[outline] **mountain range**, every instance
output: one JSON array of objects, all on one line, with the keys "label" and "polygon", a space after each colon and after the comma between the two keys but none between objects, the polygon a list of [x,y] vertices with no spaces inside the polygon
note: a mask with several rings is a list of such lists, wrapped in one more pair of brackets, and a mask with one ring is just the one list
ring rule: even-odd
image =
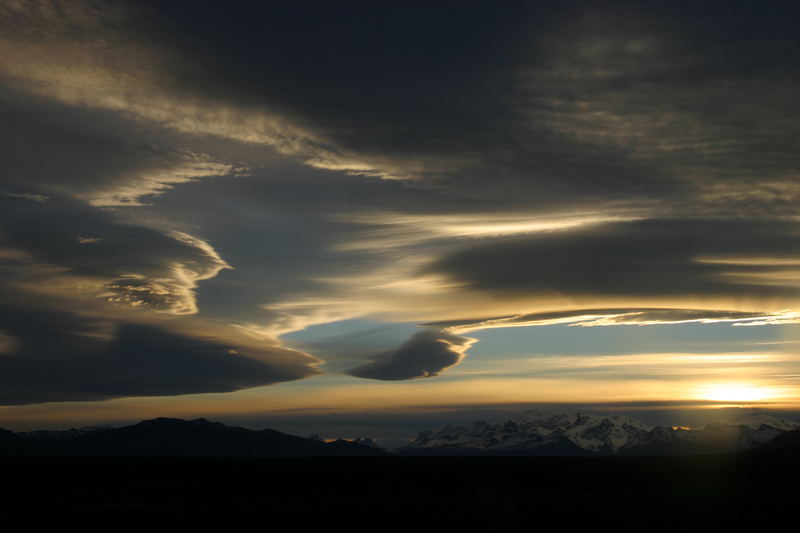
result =
[{"label": "mountain range", "polygon": [[0,429],[0,455],[108,456],[157,457],[254,457],[376,456],[387,455],[389,453],[366,442],[355,442],[340,440],[329,442],[295,436],[268,429],[258,431],[211,422],[205,419],[186,420],[169,418],[156,418],[120,428],[103,427],[74,429],[63,431],[41,431],[14,433]]},{"label": "mountain range", "polygon": [[390,453],[370,439],[325,441],[316,435],[306,439],[269,429],[255,430],[226,425],[201,418],[193,420],[158,418],[119,428],[105,426],[53,431],[11,432],[0,428],[0,455],[25,456],[117,456],[140,457],[323,457],[403,455],[408,456],[565,456],[676,455],[722,453],[800,448],[800,426],[773,417],[761,416],[738,424],[722,423],[710,424],[701,429],[662,426],[650,427],[629,416],[619,414],[607,415],[527,411],[519,418],[496,423],[477,421],[467,425],[447,425],[435,431],[423,431],[413,442]]},{"label": "mountain range", "polygon": [[545,413],[527,410],[520,418],[499,423],[477,422],[464,426],[447,425],[435,431],[424,431],[409,445],[396,451],[405,455],[669,455],[736,452],[756,449],[787,433],[793,434],[800,426],[771,417],[761,417],[739,424],[720,423],[710,424],[701,429],[657,426],[650,427],[631,417],[619,414],[603,415],[572,413]]}]

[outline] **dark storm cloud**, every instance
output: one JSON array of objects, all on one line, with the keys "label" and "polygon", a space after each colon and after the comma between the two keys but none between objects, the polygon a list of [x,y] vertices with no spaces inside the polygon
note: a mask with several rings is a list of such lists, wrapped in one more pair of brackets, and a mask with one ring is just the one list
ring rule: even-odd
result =
[{"label": "dark storm cloud", "polygon": [[432,377],[457,364],[463,359],[466,351],[474,341],[469,338],[455,335],[439,330],[428,330],[417,333],[395,350],[374,356],[371,362],[350,370],[349,374],[357,377],[382,380],[401,380]]},{"label": "dark storm cloud", "polygon": [[499,239],[468,246],[433,262],[428,271],[445,275],[469,288],[482,291],[577,296],[644,297],[718,297],[790,300],[798,296],[798,290],[790,281],[780,278],[780,273],[794,270],[800,253],[800,236],[796,224],[745,220],[647,220],[625,223],[602,225],[585,229]]},{"label": "dark storm cloud", "polygon": [[13,339],[13,347],[0,355],[0,404],[5,405],[60,401],[98,400],[118,397],[168,395],[230,391],[303,378],[317,372],[299,352],[275,347],[243,349],[236,345],[197,339],[168,332],[153,326],[119,323],[98,318],[90,318],[66,311],[42,311],[4,305],[0,310],[1,323],[5,335]]}]

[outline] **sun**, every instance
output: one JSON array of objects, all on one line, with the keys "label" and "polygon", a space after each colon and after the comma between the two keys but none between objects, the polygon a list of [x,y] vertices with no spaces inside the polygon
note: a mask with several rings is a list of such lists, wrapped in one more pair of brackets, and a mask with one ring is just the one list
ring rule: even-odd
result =
[{"label": "sun", "polygon": [[757,386],[745,383],[719,383],[704,386],[700,388],[699,395],[702,399],[723,402],[752,402],[768,400],[774,398],[776,394],[773,388],[767,387]]}]

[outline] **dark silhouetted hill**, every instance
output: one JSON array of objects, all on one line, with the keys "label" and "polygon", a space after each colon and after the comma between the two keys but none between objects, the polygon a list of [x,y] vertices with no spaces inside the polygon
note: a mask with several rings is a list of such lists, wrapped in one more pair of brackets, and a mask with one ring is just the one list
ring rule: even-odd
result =
[{"label": "dark silhouetted hill", "polygon": [[187,420],[167,418],[157,418],[121,428],[100,430],[70,438],[21,438],[9,432],[10,436],[0,436],[0,452],[9,455],[95,456],[100,457],[277,457],[372,456],[391,455],[384,450],[351,442],[327,443],[290,435],[269,429],[258,431],[211,422],[205,419]]},{"label": "dark silhouetted hill", "polygon": [[0,455],[16,455],[22,453],[25,448],[23,440],[12,432],[4,429],[0,428]]}]

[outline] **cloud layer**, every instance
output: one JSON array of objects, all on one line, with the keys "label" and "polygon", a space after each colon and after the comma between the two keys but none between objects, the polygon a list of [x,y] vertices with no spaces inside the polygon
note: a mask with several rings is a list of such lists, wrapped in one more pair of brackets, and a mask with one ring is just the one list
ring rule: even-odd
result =
[{"label": "cloud layer", "polygon": [[61,401],[97,400],[118,397],[224,392],[304,378],[318,373],[319,360],[305,353],[280,347],[275,339],[249,334],[227,325],[192,317],[198,313],[195,290],[198,283],[229,267],[209,244],[184,232],[156,230],[119,221],[109,213],[60,196],[43,199],[6,195],[0,197],[0,297],[0,405]]},{"label": "cloud layer", "polygon": [[474,340],[459,334],[478,329],[551,324],[594,326],[722,322],[745,325],[794,323],[800,312],[800,145],[797,9],[793,3],[703,2],[696,4],[618,2],[612,10],[581,1],[522,5],[336,4],[306,1],[301,6],[197,1],[97,3],[11,0],[0,5],[0,171],[0,302],[7,325],[0,326],[0,403],[229,391],[320,374],[318,358],[280,346],[279,334],[354,317],[428,325],[397,348],[363,359],[348,375],[382,381],[434,377],[459,364]]},{"label": "cloud layer", "polygon": [[443,274],[473,290],[570,298],[577,297],[640,300],[661,298],[665,301],[726,301],[777,308],[791,306],[798,296],[798,287],[792,282],[800,273],[800,236],[795,223],[754,220],[723,220],[693,219],[667,220],[652,219],[616,224],[604,224],[584,229],[500,239],[472,245],[438,259],[429,267],[431,271]]}]

